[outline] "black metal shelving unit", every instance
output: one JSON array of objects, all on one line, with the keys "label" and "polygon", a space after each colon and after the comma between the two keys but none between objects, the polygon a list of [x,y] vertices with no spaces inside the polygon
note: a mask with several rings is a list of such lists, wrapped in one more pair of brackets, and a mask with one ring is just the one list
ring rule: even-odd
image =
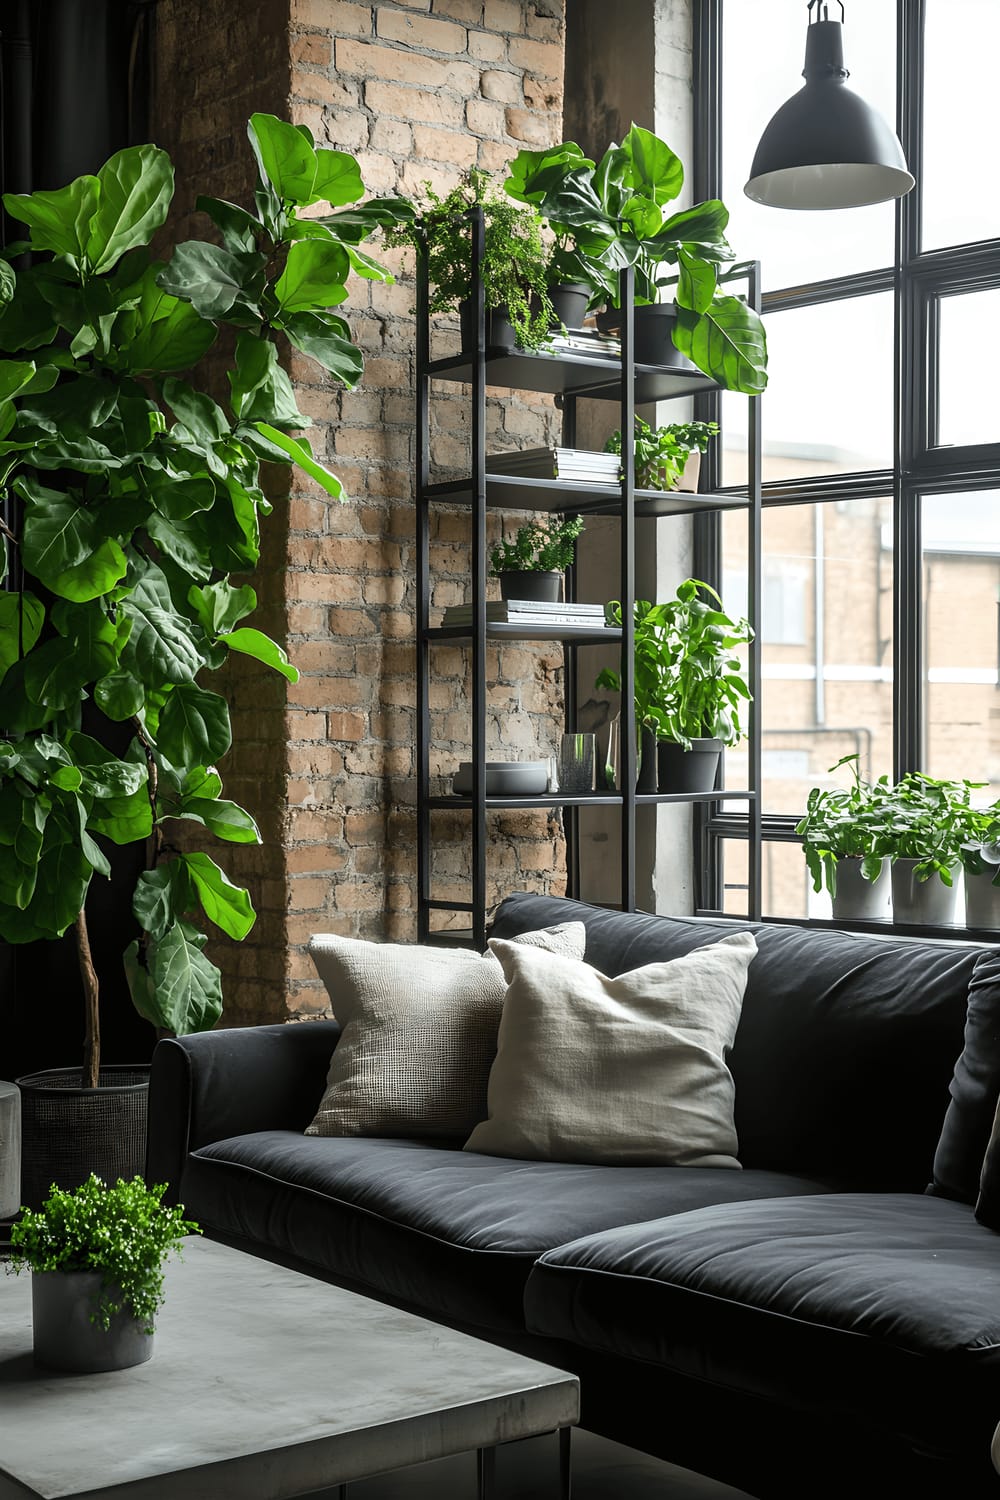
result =
[{"label": "black metal shelving unit", "polygon": [[[578,399],[617,402],[622,433],[632,432],[636,405],[708,393],[718,389],[702,372],[636,365],[633,355],[633,272],[621,272],[621,358],[572,352],[530,353],[488,346],[481,274],[484,240],[482,212],[469,214],[472,256],[472,297],[476,347],[446,359],[431,359],[426,258],[417,255],[416,509],[417,513],[417,891],[418,941],[486,946],[487,812],[556,806],[564,809],[570,894],[572,890],[580,807],[618,806],[621,816],[621,908],[636,909],[636,807],[680,802],[702,806],[707,817],[723,802],[735,798],[750,805],[748,916],[760,917],[760,852],[759,645],[750,647],[749,679],[754,698],[750,711],[750,789],[694,794],[636,794],[637,752],[635,715],[625,710],[634,697],[633,621],[636,521],[741,508],[749,513],[748,614],[754,623],[760,594],[761,468],[759,398],[751,398],[749,486],[746,494],[636,491],[632,445],[623,443],[621,488],[491,474],[486,469],[486,394],[488,386],[553,394],[562,400],[564,446],[574,446]],[[556,642],[564,647],[565,723],[572,724],[576,711],[575,650],[579,645],[622,643],[620,791],[573,796],[555,792],[529,796],[486,795],[486,648],[504,640]],[[620,517],[620,598],[624,605],[621,630],[493,623],[486,619],[486,516],[490,508]],[[429,691],[432,652],[437,643],[466,643],[471,653],[471,794],[464,796],[430,793],[431,745]],[[430,627],[430,516],[434,504],[468,505],[472,521],[470,560],[472,623],[459,627]],[[463,383],[471,388],[471,472],[467,479],[430,483],[430,382]],[[470,901],[438,900],[433,896],[433,812],[460,811],[470,817]],[[436,931],[429,925],[436,910],[468,918],[467,928]],[[750,305],[760,308],[757,266],[745,267]]]}]

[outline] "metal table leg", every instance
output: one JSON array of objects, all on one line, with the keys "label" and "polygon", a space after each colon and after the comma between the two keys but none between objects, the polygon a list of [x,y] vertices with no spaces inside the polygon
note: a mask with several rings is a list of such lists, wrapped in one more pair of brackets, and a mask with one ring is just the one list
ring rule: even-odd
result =
[{"label": "metal table leg", "polygon": [[494,1500],[495,1492],[495,1470],[496,1448],[491,1447],[477,1449],[477,1500]]},{"label": "metal table leg", "polygon": [[559,1492],[560,1500],[571,1500],[572,1479],[571,1462],[571,1448],[572,1428],[567,1426],[559,1429],[559,1455],[560,1485]]}]

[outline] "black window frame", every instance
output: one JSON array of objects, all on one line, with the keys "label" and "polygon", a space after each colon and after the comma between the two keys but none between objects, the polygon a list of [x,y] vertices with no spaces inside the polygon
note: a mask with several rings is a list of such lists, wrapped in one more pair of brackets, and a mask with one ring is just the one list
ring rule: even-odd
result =
[{"label": "black window frame", "polygon": [[[925,0],[897,0],[897,131],[917,186],[896,204],[894,265],[763,293],[762,313],[888,291],[894,295],[893,469],[764,483],[762,505],[844,501],[893,494],[893,776],[922,769],[925,723],[923,643],[921,501],[924,495],[1000,488],[1000,443],[941,448],[930,441],[937,428],[937,317],[941,297],[1000,286],[1000,238],[920,251]],[[724,0],[696,0],[694,19],[694,188],[696,201],[722,196],[722,122],[725,99],[722,37]],[[720,913],[723,906],[723,841],[749,838],[749,814],[716,809],[698,812],[701,875],[697,910]],[[718,585],[721,574],[721,514],[696,519],[694,543],[695,574]],[[762,808],[762,841],[797,842],[794,815],[769,814]],[[719,420],[719,396],[699,397],[702,419]],[[710,487],[723,489],[717,453],[708,476]],[[804,4],[797,18],[804,31],[807,14]],[[761,419],[767,431],[766,394]],[[796,24],[795,8],[790,9],[789,24]],[[863,23],[864,7],[854,0]]]}]

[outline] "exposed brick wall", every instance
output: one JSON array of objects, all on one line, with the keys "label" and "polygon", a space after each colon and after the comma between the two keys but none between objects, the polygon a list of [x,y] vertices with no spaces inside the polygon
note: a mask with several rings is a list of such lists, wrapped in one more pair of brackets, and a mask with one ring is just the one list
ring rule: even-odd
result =
[{"label": "exposed brick wall", "polygon": [[[399,274],[395,286],[355,281],[343,311],[367,360],[357,391],[341,393],[312,362],[293,355],[290,366],[301,409],[314,419],[309,440],[345,484],[345,503],[334,502],[310,482],[296,479],[288,505],[272,516],[260,591],[270,601],[264,626],[284,641],[302,679],[286,690],[237,676],[233,683],[235,740],[226,785],[265,816],[266,849],[252,852],[245,868],[263,914],[249,943],[226,958],[228,1021],[323,1013],[327,1002],[304,945],[317,930],[405,940],[415,937],[413,363],[412,266],[407,255],[376,251]],[[369,192],[419,194],[425,179],[445,191],[470,164],[501,173],[521,145],[554,143],[562,133],[563,0],[389,0],[377,6],[349,0],[255,0],[232,14],[207,0],[162,0],[158,137],[199,190],[233,198],[245,189],[249,169],[241,135],[247,115],[263,108],[308,125],[318,141],[356,154]],[[504,758],[548,753],[560,726],[561,656],[539,649],[505,650],[492,676],[490,750]],[[490,859],[492,896],[518,885],[558,890],[561,867],[559,821],[543,812],[498,819]],[[469,752],[466,654],[439,650],[434,655],[434,772],[445,778]],[[557,435],[558,417],[547,397],[490,397],[490,442],[498,448],[533,446]],[[444,511],[434,527],[435,608],[467,596],[468,514]],[[468,466],[468,395],[457,388],[436,403],[434,462],[442,477]],[[468,820],[457,814],[441,818],[437,895],[468,898]],[[213,104],[202,107],[204,67],[215,78]]]}]

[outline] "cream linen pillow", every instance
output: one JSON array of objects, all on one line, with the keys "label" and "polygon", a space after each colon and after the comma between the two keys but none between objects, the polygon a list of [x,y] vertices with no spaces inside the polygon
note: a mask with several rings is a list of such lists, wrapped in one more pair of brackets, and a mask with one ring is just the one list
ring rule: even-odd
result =
[{"label": "cream linen pillow", "polygon": [[591,1163],[650,1164],[738,1168],[733,1079],[724,1061],[739,1022],[748,969],[757,947],[751,933],[737,933],[676,959],[646,966],[611,979],[585,963],[494,939],[490,944],[509,982],[488,1089],[488,1118],[475,1127],[464,1150],[517,1158]]},{"label": "cream linen pillow", "polygon": [[[384,944],[329,935],[315,935],[309,949],[342,1030],[328,1073],[326,1090],[306,1134],[330,1136],[465,1136],[486,1115],[486,1090],[506,987],[503,971],[495,956],[462,949]],[[583,923],[572,922],[517,937],[514,944],[541,947],[580,959],[585,951],[586,931]]]}]

